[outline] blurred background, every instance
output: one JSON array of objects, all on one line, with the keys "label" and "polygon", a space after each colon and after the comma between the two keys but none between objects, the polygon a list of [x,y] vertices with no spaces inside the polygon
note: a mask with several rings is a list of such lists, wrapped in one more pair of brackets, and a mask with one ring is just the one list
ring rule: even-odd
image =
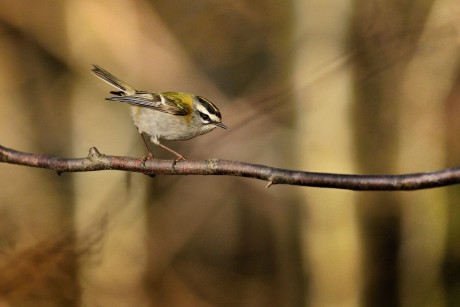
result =
[{"label": "blurred background", "polygon": [[[187,142],[167,143],[190,159],[222,158],[308,171],[367,174],[392,174],[433,170],[460,165],[460,47],[460,2],[453,0],[369,0],[342,1],[220,0],[173,1],[157,0],[58,0],[24,1],[0,0],[0,144],[17,150],[69,157],[84,157],[92,145],[103,153],[140,157],[146,155],[144,145],[132,123],[127,105],[105,101],[111,88],[90,73],[91,64],[98,64],[141,90],[194,92],[208,98],[218,106],[230,131],[218,130]],[[460,187],[452,187],[410,192],[357,192],[286,186],[265,187],[265,182],[240,178],[212,176],[149,176],[111,171],[57,175],[52,171],[2,164],[0,170],[0,306],[458,306],[460,302]],[[170,154],[154,147],[159,158],[172,158]]]}]

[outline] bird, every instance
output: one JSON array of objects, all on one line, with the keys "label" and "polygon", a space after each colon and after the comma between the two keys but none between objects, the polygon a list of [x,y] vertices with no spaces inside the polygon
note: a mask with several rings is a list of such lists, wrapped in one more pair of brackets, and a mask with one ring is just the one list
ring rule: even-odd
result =
[{"label": "bird", "polygon": [[143,161],[155,158],[144,137],[144,133],[150,139],[152,143],[159,146],[173,154],[177,157],[175,161],[185,160],[185,157],[174,150],[161,143],[162,140],[188,140],[207,133],[218,127],[228,130],[230,129],[222,123],[221,111],[209,100],[201,96],[189,93],[177,92],[153,92],[138,90],[101,67],[93,64],[92,73],[101,79],[117,89],[117,91],[109,91],[113,96],[104,99],[111,101],[123,102],[129,104],[132,118],[135,126],[141,135],[148,150],[148,154]]}]

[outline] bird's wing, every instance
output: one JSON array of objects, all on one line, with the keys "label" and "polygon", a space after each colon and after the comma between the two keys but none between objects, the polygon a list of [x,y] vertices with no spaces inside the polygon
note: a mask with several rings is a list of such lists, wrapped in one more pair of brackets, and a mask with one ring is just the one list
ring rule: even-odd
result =
[{"label": "bird's wing", "polygon": [[111,97],[105,99],[107,100],[124,102],[136,106],[149,108],[163,112],[175,115],[181,115],[183,116],[189,114],[190,112],[189,106],[181,101],[177,101],[173,99],[169,99],[161,94],[148,92],[136,91],[135,95],[130,95]]}]

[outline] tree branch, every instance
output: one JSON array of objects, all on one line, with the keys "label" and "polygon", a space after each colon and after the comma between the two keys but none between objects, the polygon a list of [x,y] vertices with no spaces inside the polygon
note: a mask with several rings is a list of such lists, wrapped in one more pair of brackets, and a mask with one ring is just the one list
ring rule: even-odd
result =
[{"label": "tree branch", "polygon": [[213,159],[207,160],[188,160],[176,162],[172,160],[148,160],[144,162],[142,158],[102,155],[95,147],[91,148],[87,157],[83,158],[67,158],[29,153],[17,151],[0,145],[0,162],[54,170],[59,174],[66,172],[79,172],[109,170],[117,170],[143,173],[149,175],[155,174],[162,175],[222,175],[246,177],[268,181],[267,187],[276,184],[284,184],[328,188],[368,191],[374,190],[387,191],[414,190],[446,186],[460,183],[460,167],[431,172],[396,175],[354,175],[297,171],[235,161]]}]

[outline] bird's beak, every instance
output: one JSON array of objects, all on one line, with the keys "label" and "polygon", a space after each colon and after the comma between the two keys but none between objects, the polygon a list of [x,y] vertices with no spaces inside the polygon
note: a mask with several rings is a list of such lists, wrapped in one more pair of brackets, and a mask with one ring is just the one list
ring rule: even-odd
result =
[{"label": "bird's beak", "polygon": [[229,128],[225,125],[223,123],[219,122],[220,123],[214,123],[215,125],[222,128],[226,130],[229,130]]}]

